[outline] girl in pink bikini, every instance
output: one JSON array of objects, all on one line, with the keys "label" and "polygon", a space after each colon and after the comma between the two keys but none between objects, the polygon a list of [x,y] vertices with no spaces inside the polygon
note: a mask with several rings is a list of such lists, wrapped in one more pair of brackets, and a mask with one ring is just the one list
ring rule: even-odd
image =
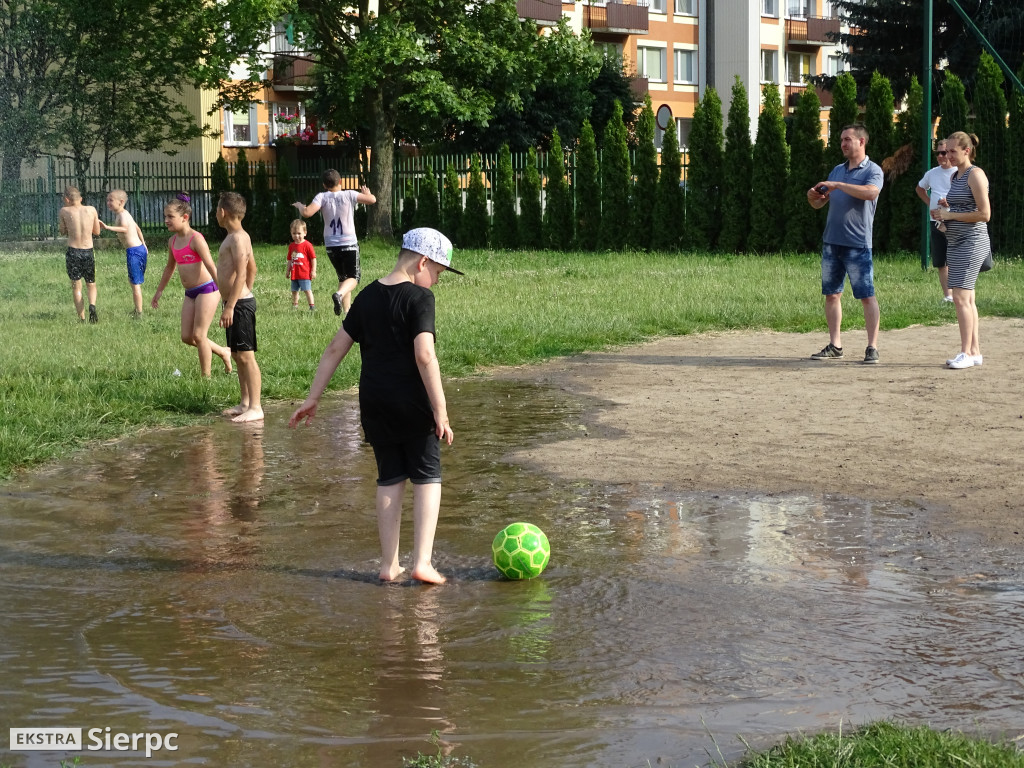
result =
[{"label": "girl in pink bikini", "polygon": [[174,233],[168,242],[169,250],[168,261],[151,303],[156,310],[160,298],[176,267],[185,290],[185,296],[181,312],[181,341],[197,348],[202,376],[211,377],[212,357],[214,353],[223,359],[226,373],[233,371],[229,350],[208,339],[208,330],[220,304],[220,295],[216,282],[216,268],[204,237],[190,227],[191,209],[189,195],[180,193],[164,207],[164,219],[168,230]]}]

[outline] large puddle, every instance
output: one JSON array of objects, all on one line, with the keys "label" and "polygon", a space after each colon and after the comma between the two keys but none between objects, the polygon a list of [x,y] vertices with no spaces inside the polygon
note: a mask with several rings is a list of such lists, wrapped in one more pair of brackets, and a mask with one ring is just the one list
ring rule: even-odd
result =
[{"label": "large puddle", "polygon": [[[926,510],[837,498],[682,496],[667,488],[560,483],[502,460],[509,449],[574,428],[583,405],[564,394],[522,383],[475,380],[447,384],[457,443],[444,454],[445,488],[434,563],[452,582],[441,588],[378,585],[372,451],[363,443],[351,397],[325,408],[312,428],[287,430],[285,408],[271,409],[266,425],[246,429],[226,424],[153,434],[79,455],[0,491],[0,664],[0,711],[8,727],[75,727],[179,734],[175,753],[83,752],[81,765],[245,765],[391,768],[422,750],[431,731],[484,768],[702,765],[719,752],[731,761],[744,751],[739,736],[760,747],[785,735],[887,718],[1015,737],[1024,721],[1024,590],[1017,578],[1024,556],[940,528]],[[552,542],[551,566],[539,580],[517,583],[500,580],[490,562],[490,540],[503,525],[519,518],[540,524]],[[2,763],[52,768],[67,753],[5,753]],[[411,546],[411,525],[406,525],[402,552]]]}]

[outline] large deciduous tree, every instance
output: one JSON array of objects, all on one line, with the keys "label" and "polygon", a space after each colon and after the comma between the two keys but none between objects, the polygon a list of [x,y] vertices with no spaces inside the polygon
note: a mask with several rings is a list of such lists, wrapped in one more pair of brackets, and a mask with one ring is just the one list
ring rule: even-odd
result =
[{"label": "large deciduous tree", "polygon": [[370,209],[370,233],[391,235],[392,180],[395,144],[398,137],[440,134],[447,125],[484,123],[491,118],[497,104],[507,101],[513,108],[520,108],[524,84],[534,82],[538,70],[536,25],[519,21],[515,0],[470,0],[454,3],[443,0],[381,0],[371,12],[369,0],[297,0],[307,46],[317,55],[321,105],[328,101],[330,109],[318,108],[318,115],[327,114],[334,129],[366,128],[371,149],[370,186],[379,202]]}]

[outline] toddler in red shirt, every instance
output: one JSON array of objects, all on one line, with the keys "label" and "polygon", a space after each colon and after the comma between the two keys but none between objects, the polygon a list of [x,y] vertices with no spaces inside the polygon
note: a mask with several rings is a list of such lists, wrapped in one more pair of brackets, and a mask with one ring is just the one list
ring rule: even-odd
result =
[{"label": "toddler in red shirt", "polygon": [[316,278],[316,255],[312,244],[306,240],[306,223],[300,219],[295,219],[289,227],[293,242],[288,247],[286,274],[291,282],[292,300],[293,308],[298,309],[298,291],[303,291],[307,298],[310,312],[315,310],[315,302],[310,282]]}]

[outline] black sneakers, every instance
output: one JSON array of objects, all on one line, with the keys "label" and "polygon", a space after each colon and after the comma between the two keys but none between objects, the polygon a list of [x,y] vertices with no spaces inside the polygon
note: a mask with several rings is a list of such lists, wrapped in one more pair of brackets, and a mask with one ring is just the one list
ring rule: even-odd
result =
[{"label": "black sneakers", "polygon": [[863,362],[866,364],[875,364],[879,363],[879,354],[877,348],[869,345],[866,349]]},{"label": "black sneakers", "polygon": [[341,296],[337,293],[333,293],[332,297],[334,308],[334,314],[339,317],[342,313],[343,308]]},{"label": "black sneakers", "polygon": [[842,358],[844,354],[843,349],[835,346],[830,342],[820,351],[811,355],[811,359],[818,360],[837,360]]},{"label": "black sneakers", "polygon": [[89,304],[89,323],[94,324],[98,323],[98,316],[97,311],[95,305]]}]

